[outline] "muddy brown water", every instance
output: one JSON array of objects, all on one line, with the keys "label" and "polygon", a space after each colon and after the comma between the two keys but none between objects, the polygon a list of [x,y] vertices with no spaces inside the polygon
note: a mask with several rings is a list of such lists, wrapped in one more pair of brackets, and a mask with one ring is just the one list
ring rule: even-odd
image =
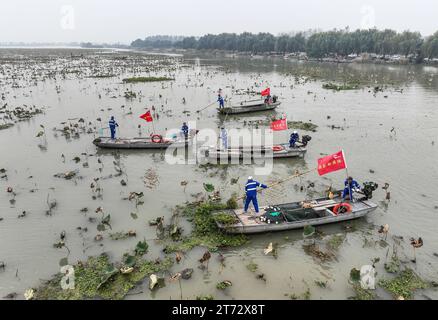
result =
[{"label": "muddy brown water", "polygon": [[[62,49],[0,49],[2,61],[1,92],[6,95],[0,105],[19,106],[25,104],[45,107],[45,113],[0,131],[0,168],[6,168],[7,177],[0,180],[0,258],[7,266],[0,270],[0,297],[16,291],[21,299],[26,288],[35,287],[59,271],[59,261],[68,254],[67,249],[53,248],[62,231],[66,231],[66,244],[70,252],[68,258],[71,263],[107,251],[115,261],[134,246],[139,239],[148,239],[150,258],[163,257],[162,245],[155,241],[155,228],[147,225],[149,220],[163,215],[168,223],[174,206],[193,199],[193,195],[204,191],[202,183],[213,183],[225,200],[234,192],[241,193],[247,176],[254,173],[252,164],[205,170],[196,165],[168,165],[162,152],[138,151],[115,152],[96,149],[92,142],[97,132],[68,139],[51,128],[62,128],[61,122],[74,123],[81,117],[99,127],[99,116],[105,124],[113,114],[120,125],[119,136],[137,136],[139,123],[144,136],[152,128],[137,117],[154,104],[161,116],[154,124],[157,131],[180,127],[183,121],[196,120],[198,129],[217,128],[224,123],[227,128],[244,127],[244,120],[264,120],[269,113],[219,119],[213,106],[200,113],[195,112],[215,100],[218,87],[223,89],[225,94],[231,97],[231,88],[259,90],[267,86],[283,100],[275,114],[285,113],[289,120],[312,122],[318,125],[305,158],[276,161],[270,176],[255,176],[259,181],[268,183],[285,177],[295,171],[313,168],[319,156],[345,149],[350,174],[360,181],[374,181],[380,184],[373,199],[380,207],[368,216],[354,223],[354,231],[345,233],[345,224],[319,227],[327,239],[334,234],[346,234],[345,239],[332,261],[321,262],[305,253],[302,247],[302,230],[252,236],[246,246],[221,251],[226,256],[225,268],[221,268],[216,255],[211,260],[207,272],[197,268],[204,249],[196,248],[186,254],[181,264],[173,266],[173,273],[188,267],[195,269],[192,279],[181,283],[183,299],[210,294],[217,298],[232,299],[287,299],[292,293],[298,296],[310,289],[311,299],[344,299],[354,294],[348,281],[351,268],[368,264],[377,256],[382,260],[376,265],[379,279],[389,277],[382,267],[395,236],[403,236],[398,254],[403,261],[426,279],[437,282],[438,224],[438,194],[436,190],[438,149],[437,68],[421,66],[347,65],[307,63],[280,59],[253,59],[203,55],[172,58],[171,67],[161,65],[151,73],[175,76],[175,82],[123,84],[120,79],[134,75],[148,75],[139,63],[125,68],[122,61],[110,57],[135,55],[142,62],[143,54],[127,52]],[[337,172],[322,178],[313,173],[262,193],[258,200],[264,205],[301,200],[312,195],[319,196],[328,185],[342,187],[345,172]],[[75,59],[83,59],[82,70],[89,70],[100,58],[103,69],[117,76],[106,78],[88,78],[70,74],[38,80],[38,71],[45,59],[50,61],[43,68],[57,68]],[[100,205],[111,218],[113,232],[135,230],[138,237],[125,240],[111,240],[105,230],[103,242],[94,241],[97,223],[88,221],[90,217],[100,218],[94,211]],[[150,293],[147,281],[132,292],[126,299],[180,299],[179,283],[167,282],[166,287]],[[368,88],[338,92],[322,89],[322,84],[332,80],[340,82],[349,77],[363,78],[374,86],[389,85],[376,95]],[[136,205],[124,199],[131,191],[144,191],[144,204],[138,207],[138,219],[130,217]],[[417,250],[417,264],[409,262],[413,255],[409,237],[423,237],[424,246]],[[101,178],[102,198],[93,200],[89,184],[97,177]],[[387,223],[390,227],[388,247],[379,242],[378,226]],[[271,242],[279,244],[278,258],[263,255],[263,249]],[[78,169],[78,176],[71,180],[56,178],[54,174]],[[216,290],[216,283],[229,279],[234,285],[224,291]],[[127,100],[122,95],[126,89],[141,93],[141,98]],[[417,293],[416,298],[438,298],[433,289]],[[48,197],[58,202],[50,217],[46,215]],[[295,75],[318,75],[317,80],[296,82]],[[107,177],[116,174],[113,162],[119,160],[124,173],[121,177]],[[158,177],[153,186],[143,180],[148,170]],[[385,192],[380,188],[385,182],[390,183],[391,201],[385,201]],[[275,133],[275,142],[287,141],[287,132]],[[5,192],[9,185],[16,191],[15,204],[11,203],[12,194]],[[256,273],[249,272],[247,265],[252,262],[258,265]],[[37,138],[41,123],[45,128],[45,137]],[[13,72],[27,76],[11,82]],[[320,288],[314,281],[327,281],[327,288]],[[30,62],[21,68],[16,68],[24,58]],[[257,273],[265,274],[266,282],[256,278]],[[190,231],[190,223],[183,222],[185,233]],[[75,55],[84,54],[83,58],[69,58],[71,51]],[[246,97],[233,95],[233,103]],[[390,297],[379,289],[380,298]],[[238,177],[240,181],[233,185],[230,180]],[[120,179],[127,180],[127,186],[121,186]],[[185,189],[179,183],[184,180],[188,182]],[[73,159],[76,155],[82,159],[78,164]],[[308,189],[309,182],[314,182],[316,187]],[[90,210],[86,213],[79,212],[84,207]],[[17,218],[25,210],[26,217]],[[77,227],[88,228],[86,233]]]}]

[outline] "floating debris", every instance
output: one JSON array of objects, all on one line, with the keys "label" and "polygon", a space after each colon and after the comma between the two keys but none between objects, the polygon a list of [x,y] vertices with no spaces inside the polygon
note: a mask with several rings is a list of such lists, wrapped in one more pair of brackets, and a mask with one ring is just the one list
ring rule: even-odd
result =
[{"label": "floating debris", "polygon": [[187,280],[191,278],[194,271],[192,268],[188,268],[181,271],[181,278],[185,280]]},{"label": "floating debris", "polygon": [[216,288],[219,290],[225,290],[227,288],[232,286],[232,282],[228,280],[227,280],[217,283]]},{"label": "floating debris", "polygon": [[78,171],[68,171],[64,173],[59,173],[54,175],[54,177],[66,179],[66,180],[70,180],[71,179],[77,175]]}]

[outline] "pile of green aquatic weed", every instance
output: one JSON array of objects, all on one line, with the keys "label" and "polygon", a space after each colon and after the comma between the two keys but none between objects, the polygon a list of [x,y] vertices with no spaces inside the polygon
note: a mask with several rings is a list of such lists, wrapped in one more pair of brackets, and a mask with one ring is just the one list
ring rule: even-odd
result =
[{"label": "pile of green aquatic weed", "polygon": [[171,243],[165,247],[164,252],[169,253],[179,251],[188,251],[197,246],[206,246],[210,251],[215,251],[220,247],[234,247],[242,245],[248,241],[247,237],[243,235],[237,235],[227,234],[223,232],[217,227],[213,214],[216,211],[231,209],[227,206],[228,205],[209,201],[211,202],[189,203],[184,206],[177,207],[177,211],[183,216],[187,217],[191,221],[193,225],[192,233],[178,242]]},{"label": "pile of green aquatic weed", "polygon": [[315,132],[318,127],[319,126],[310,122],[296,121],[288,121],[287,124],[289,128],[292,128],[306,131],[310,131]]},{"label": "pile of green aquatic weed", "polygon": [[330,90],[340,91],[343,90],[354,90],[359,89],[359,85],[356,83],[351,83],[337,84],[333,83],[329,82],[331,83],[326,83],[322,85],[322,88]]},{"label": "pile of green aquatic weed", "polygon": [[345,235],[343,234],[335,234],[337,235],[332,235],[329,239],[327,243],[327,245],[330,249],[334,250],[338,250],[340,246],[341,246],[345,239]]},{"label": "pile of green aquatic weed", "polygon": [[353,289],[355,293],[355,296],[351,297],[348,298],[351,300],[375,300],[376,297],[372,290],[367,289],[363,289],[360,284],[361,283],[353,283]]},{"label": "pile of green aquatic weed", "polygon": [[61,281],[63,274],[59,273],[40,287],[36,289],[35,299],[42,300],[65,300],[94,299],[98,298],[115,300],[124,298],[128,292],[132,289],[142,280],[151,274],[167,270],[172,266],[173,260],[169,258],[162,261],[148,261],[138,257],[128,256],[122,265],[126,265],[127,260],[134,270],[132,272],[124,274],[119,270],[121,265],[116,268],[105,253],[97,257],[91,257],[84,263],[79,262],[74,267],[74,289],[62,289],[61,285]]},{"label": "pile of green aquatic weed", "polygon": [[429,286],[427,282],[422,279],[411,269],[407,268],[399,273],[397,276],[391,279],[383,280],[379,280],[379,286],[390,292],[396,299],[402,297],[405,299],[411,299],[415,290],[421,289],[425,289]]},{"label": "pile of green aquatic weed", "polygon": [[151,82],[170,81],[176,80],[172,78],[162,77],[132,77],[130,78],[126,78],[122,80],[125,83],[136,83]]}]

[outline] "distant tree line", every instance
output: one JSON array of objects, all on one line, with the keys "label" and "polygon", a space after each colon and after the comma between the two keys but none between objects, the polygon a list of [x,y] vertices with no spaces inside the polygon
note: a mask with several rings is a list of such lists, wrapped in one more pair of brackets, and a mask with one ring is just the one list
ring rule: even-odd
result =
[{"label": "distant tree line", "polygon": [[183,37],[161,36],[148,37],[143,40],[139,39],[132,42],[131,46],[137,48],[173,48],[210,50],[214,49],[238,52],[248,52],[254,54],[273,52],[282,53],[289,53],[306,52],[309,57],[321,58],[333,55],[347,56],[351,54],[372,53],[383,55],[394,55],[413,56],[420,60],[424,58],[438,58],[438,32],[429,37],[425,38],[418,32],[405,31],[400,33],[390,29],[380,30],[374,29],[350,31],[348,29],[308,33],[302,32],[291,34],[282,34],[275,36],[269,33],[260,33],[256,34],[245,32],[240,34],[230,33],[223,33],[216,35],[208,34],[198,38],[194,37]]}]

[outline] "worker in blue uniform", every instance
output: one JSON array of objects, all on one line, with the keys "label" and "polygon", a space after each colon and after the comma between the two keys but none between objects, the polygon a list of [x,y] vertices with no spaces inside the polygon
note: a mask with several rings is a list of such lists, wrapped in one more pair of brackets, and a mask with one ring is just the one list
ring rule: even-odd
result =
[{"label": "worker in blue uniform", "polygon": [[291,148],[295,148],[296,146],[296,141],[297,143],[299,139],[299,135],[297,131],[293,131],[293,132],[290,137],[289,143],[289,147]]},{"label": "worker in blue uniform", "polygon": [[257,198],[257,188],[260,187],[264,189],[268,187],[267,186],[256,181],[250,176],[247,182],[245,187],[246,195],[246,199],[244,209],[244,211],[246,214],[250,203],[252,202],[254,206],[256,213],[259,213],[259,210]]},{"label": "worker in blue uniform", "polygon": [[343,191],[342,197],[343,201],[346,200],[354,201],[353,195],[353,191],[354,192],[360,191],[361,187],[360,187],[359,183],[350,176],[350,177],[347,178],[344,183],[345,187]]},{"label": "worker in blue uniform", "polygon": [[186,123],[187,122],[184,122],[182,127],[181,130],[182,133],[187,140],[189,132],[189,128]]},{"label": "worker in blue uniform", "polygon": [[115,121],[114,116],[111,116],[111,118],[109,122],[109,126],[111,134],[111,139],[113,139],[114,141],[116,132],[116,127],[119,127],[118,123]]},{"label": "worker in blue uniform", "polygon": [[219,102],[219,107],[220,109],[224,108],[224,100],[223,98],[219,93],[217,102]]}]

